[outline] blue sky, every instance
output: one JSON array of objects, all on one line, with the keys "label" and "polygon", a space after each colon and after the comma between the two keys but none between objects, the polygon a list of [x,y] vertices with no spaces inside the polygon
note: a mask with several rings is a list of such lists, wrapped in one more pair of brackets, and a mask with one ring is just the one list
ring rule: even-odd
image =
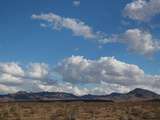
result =
[{"label": "blue sky", "polygon": [[[7,0],[0,0],[0,34],[0,60],[2,63],[11,62],[15,62],[23,66],[29,63],[44,63],[50,66],[56,66],[58,62],[62,61],[63,59],[71,57],[72,55],[77,56],[83,56],[88,59],[95,60],[99,59],[101,57],[112,57],[114,56],[116,60],[122,61],[128,64],[133,64],[139,66],[146,74],[153,75],[159,75],[160,71],[160,54],[158,45],[160,41],[159,28],[159,12],[154,12],[153,10],[153,15],[146,15],[144,18],[136,17],[133,15],[137,14],[135,13],[131,16],[123,12],[127,4],[137,1],[142,1],[140,0],[80,0],[78,5],[74,5],[74,0],[13,0],[15,1]],[[104,35],[103,37],[110,36],[113,40],[112,35],[116,35],[116,42],[112,42],[112,40],[106,44],[102,44],[95,40],[90,39],[86,38],[82,35],[74,35],[74,31],[69,28],[69,29],[65,26],[61,25],[60,31],[53,28],[55,23],[50,23],[46,19],[40,18],[33,18],[33,15],[39,16],[43,14],[47,15],[51,13],[60,17],[67,18],[76,19],[78,23],[79,21],[83,22],[93,30],[96,35],[98,31],[102,31]],[[151,41],[154,37],[153,41],[157,41],[156,45],[150,47],[156,47],[149,56],[145,54],[149,54],[145,50],[149,48],[143,50],[135,48],[137,44],[135,46],[131,46],[132,42],[127,42],[126,36],[129,34],[130,35],[129,29],[132,30],[138,29],[141,33],[143,38],[143,34],[152,35],[152,38],[148,40]],[[148,17],[148,16],[152,19],[145,21]],[[52,27],[45,25],[50,25],[48,24],[52,24]],[[127,46],[129,44],[131,48]],[[44,26],[39,26],[43,24]],[[126,40],[121,40],[124,38]],[[139,12],[143,12],[142,10]],[[143,40],[141,43],[143,44]],[[137,50],[141,50],[140,52]]]},{"label": "blue sky", "polygon": [[[123,31],[127,26],[122,25],[122,21],[126,19],[122,15],[122,11],[124,7],[129,1],[120,0],[117,5],[117,0],[108,1],[104,0],[99,1],[97,0],[94,1],[90,0],[82,0],[80,7],[74,7],[71,0],[66,1],[64,0],[45,0],[35,1],[31,0],[23,1],[18,0],[12,1],[6,0],[2,0],[0,6],[0,10],[2,15],[0,19],[0,30],[1,34],[0,38],[1,46],[0,44],[1,52],[1,61],[16,61],[24,63],[29,62],[40,62],[55,63],[61,59],[73,55],[81,55],[86,57],[95,59],[101,56],[114,56],[119,59],[130,63],[137,64],[143,68],[149,73],[160,73],[159,67],[156,67],[159,63],[160,58],[158,54],[151,61],[147,59],[143,56],[127,53],[124,45],[109,44],[105,46],[101,49],[98,49],[97,45],[85,40],[81,37],[77,37],[73,36],[71,32],[67,30],[60,31],[54,31],[50,29],[44,29],[39,27],[39,23],[31,19],[31,15],[35,13],[39,14],[44,13],[53,12],[60,15],[68,17],[76,18],[84,21],[91,26],[96,30],[100,30],[108,34],[118,33]],[[80,50],[75,51],[76,47]]]}]

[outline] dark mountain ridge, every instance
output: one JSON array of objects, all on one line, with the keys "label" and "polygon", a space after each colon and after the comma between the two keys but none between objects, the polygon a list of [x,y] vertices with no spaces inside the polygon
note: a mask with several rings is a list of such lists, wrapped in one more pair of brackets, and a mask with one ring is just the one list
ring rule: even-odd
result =
[{"label": "dark mountain ridge", "polygon": [[17,101],[55,101],[59,100],[66,101],[101,101],[141,101],[156,100],[160,100],[160,95],[157,94],[151,91],[143,89],[137,88],[127,93],[112,93],[108,95],[92,95],[90,94],[81,96],[77,96],[70,93],[60,92],[39,92],[35,93],[22,91],[12,94],[0,95],[0,102]]}]

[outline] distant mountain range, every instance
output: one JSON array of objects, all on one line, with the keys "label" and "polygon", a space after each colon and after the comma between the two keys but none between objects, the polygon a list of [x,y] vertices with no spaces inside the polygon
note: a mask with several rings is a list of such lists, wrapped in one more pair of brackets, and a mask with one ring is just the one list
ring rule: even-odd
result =
[{"label": "distant mountain range", "polygon": [[154,100],[160,100],[160,95],[157,94],[151,91],[143,89],[137,88],[127,93],[121,94],[123,93],[114,93],[107,95],[91,95],[77,96],[69,93],[59,92],[46,92],[30,93],[22,91],[12,94],[0,95],[0,102],[17,101],[137,101]]}]

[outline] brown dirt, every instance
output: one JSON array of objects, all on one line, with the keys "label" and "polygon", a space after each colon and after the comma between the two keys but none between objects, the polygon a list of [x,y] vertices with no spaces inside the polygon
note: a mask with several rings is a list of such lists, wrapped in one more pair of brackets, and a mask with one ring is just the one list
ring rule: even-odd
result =
[{"label": "brown dirt", "polygon": [[104,102],[82,102],[78,101],[76,102],[16,102],[4,103],[0,103],[0,120],[160,120],[160,102],[122,102],[118,103]]}]

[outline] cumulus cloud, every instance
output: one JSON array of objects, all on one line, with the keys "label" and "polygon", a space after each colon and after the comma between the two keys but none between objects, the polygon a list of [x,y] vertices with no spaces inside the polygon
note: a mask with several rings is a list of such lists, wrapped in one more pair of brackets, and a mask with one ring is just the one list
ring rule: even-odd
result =
[{"label": "cumulus cloud", "polygon": [[28,66],[27,73],[26,71],[27,76],[32,77],[30,78],[43,79],[47,77],[49,73],[49,69],[47,64],[43,63],[30,63]]},{"label": "cumulus cloud", "polygon": [[[120,35],[118,35],[119,42],[120,42],[124,43],[128,45],[128,49],[132,51],[140,54],[150,56],[154,54],[152,53],[156,53],[155,52],[160,50],[160,42],[153,37],[152,34],[146,31],[145,31],[138,29],[128,29],[126,32]],[[118,40],[117,41],[118,43]]]},{"label": "cumulus cloud", "polygon": [[160,75],[150,75],[145,73],[141,68],[136,65],[132,64],[128,64],[124,62],[120,61],[113,57],[102,57],[96,60],[87,59],[82,56],[72,56],[67,58],[56,64],[53,68],[44,63],[31,63],[25,66],[23,66],[13,62],[9,63],[0,63],[0,93],[12,93],[18,91],[32,91],[36,92],[40,91],[61,92],[67,92],[72,93],[77,95],[92,94],[107,94],[113,92],[127,92],[133,89],[138,87],[153,90],[156,92],[160,92]]},{"label": "cumulus cloud", "polygon": [[[149,57],[151,56],[156,52],[160,50],[160,43],[159,39],[154,38],[152,34],[148,31],[143,30],[136,28],[132,29],[129,29],[124,32],[125,33],[115,34],[110,37],[110,41],[108,42],[113,43],[113,42],[116,43],[121,43],[127,45],[128,50],[132,52],[139,53],[137,54],[144,55]],[[105,41],[105,40],[101,43],[106,44]]]},{"label": "cumulus cloud", "polygon": [[160,0],[133,0],[132,2],[127,4],[124,9],[124,15],[130,18],[131,19],[141,21],[147,21],[151,20],[151,18],[155,16],[160,14]]},{"label": "cumulus cloud", "polygon": [[0,83],[7,84],[18,84],[22,83],[22,80],[18,77],[22,77],[24,76],[24,72],[23,70],[17,63],[11,62],[12,63],[7,63],[3,64],[5,63],[0,63]]},{"label": "cumulus cloud", "polygon": [[[38,86],[36,84],[35,85],[36,81],[41,81],[43,84],[44,80],[43,82],[44,79],[46,83],[47,82],[50,80],[53,80],[51,76],[49,74],[49,70],[47,65],[43,63],[31,63],[28,65],[24,67],[23,67],[17,63],[13,62],[9,63],[0,63],[0,85],[3,87],[0,89],[4,89],[4,90],[0,90],[0,92],[3,91],[2,92],[6,91],[7,93],[9,90],[13,90],[14,88],[14,91],[32,89],[33,90],[38,90]],[[32,87],[33,85],[34,87],[34,88]],[[11,92],[13,92],[13,91],[9,91]]]},{"label": "cumulus cloud", "polygon": [[18,76],[24,76],[24,71],[23,70],[17,63],[11,62],[12,63],[7,63],[3,64],[5,63],[0,63],[0,73],[4,73],[13,75]]},{"label": "cumulus cloud", "polygon": [[74,85],[68,82],[62,82],[64,83],[52,84],[45,84],[45,85],[43,84],[39,84],[39,87],[43,90],[49,91],[50,92],[54,92],[52,91],[57,92],[63,92],[72,93],[76,95],[83,95],[91,93],[91,89],[90,91],[89,88],[85,87],[80,87],[76,85]]},{"label": "cumulus cloud", "polygon": [[80,5],[80,1],[79,0],[75,0],[74,2],[73,0],[73,4],[76,8],[77,7]]},{"label": "cumulus cloud", "polygon": [[[143,70],[136,65],[130,64],[128,64],[124,62],[116,60],[114,57],[102,57],[97,60],[92,60],[86,59],[82,56],[73,56],[63,60],[63,61],[59,63],[55,70],[60,74],[62,75],[64,81],[69,82],[73,84],[96,84],[96,87],[88,91],[93,92],[93,91],[97,93],[105,93],[105,91],[109,92],[110,91],[118,91],[118,90],[122,91],[126,91],[137,86],[140,87],[153,89],[151,88],[159,88],[160,76],[156,75],[155,76],[151,75],[145,74]],[[101,89],[102,87],[103,85],[103,89]],[[108,89],[104,88],[107,87]]]},{"label": "cumulus cloud", "polygon": [[53,13],[48,13],[50,14],[45,14],[35,15],[37,14],[32,15],[33,20],[34,19],[43,20],[49,23],[51,25],[47,25],[50,26],[54,29],[59,30],[63,28],[64,28],[68,29],[72,31],[74,35],[78,36],[82,36],[87,39],[94,41],[101,45],[104,45],[110,43],[122,43],[127,45],[128,46],[128,50],[142,55],[150,56],[160,49],[160,44],[157,39],[153,37],[151,33],[143,30],[137,29],[139,28],[129,29],[127,30],[123,33],[118,34],[108,35],[100,31],[96,32],[88,25],[81,21],[73,18],[68,18],[62,17]]},{"label": "cumulus cloud", "polygon": [[9,74],[4,73],[0,73],[0,82],[1,84],[12,85],[19,85],[23,83],[23,82],[20,77]]},{"label": "cumulus cloud", "polygon": [[8,93],[14,93],[18,91],[16,87],[13,87],[9,86],[11,87],[1,84],[0,85],[0,93],[5,93],[3,94]]},{"label": "cumulus cloud", "polygon": [[[160,47],[160,41],[153,37],[153,36],[150,32],[138,29],[138,28],[134,29],[130,29],[128,30],[119,38],[120,34],[118,37],[119,40],[120,38],[122,42],[127,44],[130,51],[136,52],[140,54],[150,56],[157,51],[159,51]],[[155,16],[160,14],[160,0],[132,0],[132,2],[127,4],[125,7],[123,12],[125,16],[131,19],[139,21],[147,22],[151,20]]]},{"label": "cumulus cloud", "polygon": [[144,73],[142,69],[135,65],[125,63],[117,60],[113,57],[101,57],[100,59],[96,60],[88,60],[81,56],[72,56],[72,57],[65,59],[60,63],[59,64],[56,69],[58,73],[60,73],[65,81],[73,83],[99,83],[103,81],[103,82],[120,84],[124,85],[135,84],[142,78],[144,77]]},{"label": "cumulus cloud", "polygon": [[84,85],[83,87],[75,84],[72,84],[68,82],[64,82],[62,83],[64,84],[60,83],[56,85],[55,84],[53,85],[46,85],[40,84],[39,86],[40,88],[51,92],[53,91],[58,92],[62,92],[73,93],[73,94],[81,96],[81,95],[92,94],[101,95],[108,94],[114,92],[120,92],[122,93],[130,91],[131,89],[125,86],[120,85],[116,84],[111,84],[103,82],[100,84],[93,85],[92,87],[88,85]]}]

